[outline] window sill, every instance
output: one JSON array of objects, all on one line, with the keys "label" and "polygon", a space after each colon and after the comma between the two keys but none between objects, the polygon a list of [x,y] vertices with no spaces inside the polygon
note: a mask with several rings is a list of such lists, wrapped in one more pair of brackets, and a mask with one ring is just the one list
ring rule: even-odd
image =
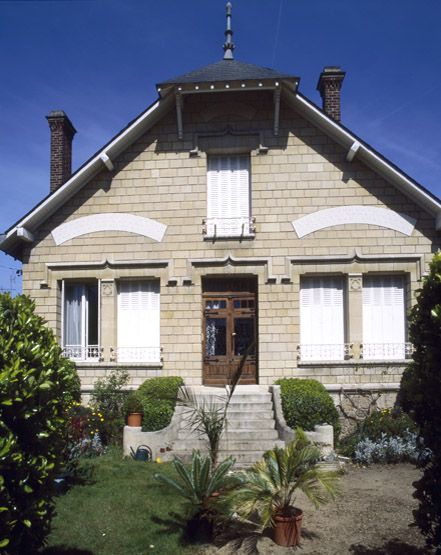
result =
[{"label": "window sill", "polygon": [[90,361],[73,361],[78,367],[85,368],[101,367],[118,368],[163,368],[163,363],[159,361],[157,362],[119,362],[111,361],[113,362],[99,361],[94,362]]},{"label": "window sill", "polygon": [[333,360],[325,361],[327,360],[309,361],[299,361],[297,368],[306,367],[321,367],[325,366],[327,367],[332,366],[336,367],[343,366],[347,366],[351,367],[383,365],[398,366],[408,365],[411,359],[404,359],[400,360],[394,359],[390,359],[366,360],[361,359],[357,360],[343,360],[339,361]]},{"label": "window sill", "polygon": [[203,240],[206,241],[214,242],[218,240],[221,241],[233,241],[252,240],[256,237],[254,233],[249,233],[251,234],[235,235],[204,235]]}]

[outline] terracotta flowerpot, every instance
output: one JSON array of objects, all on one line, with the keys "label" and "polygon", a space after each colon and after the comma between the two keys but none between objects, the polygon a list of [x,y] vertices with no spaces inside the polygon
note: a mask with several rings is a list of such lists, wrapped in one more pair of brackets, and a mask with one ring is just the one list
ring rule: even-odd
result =
[{"label": "terracotta flowerpot", "polygon": [[292,508],[292,514],[288,516],[280,515],[275,515],[274,520],[275,523],[274,528],[274,540],[277,545],[288,547],[296,546],[300,544],[301,530],[301,526],[303,513],[300,509]]},{"label": "terracotta flowerpot", "polygon": [[142,423],[142,413],[130,413],[127,418],[127,425],[131,427],[141,427]]}]

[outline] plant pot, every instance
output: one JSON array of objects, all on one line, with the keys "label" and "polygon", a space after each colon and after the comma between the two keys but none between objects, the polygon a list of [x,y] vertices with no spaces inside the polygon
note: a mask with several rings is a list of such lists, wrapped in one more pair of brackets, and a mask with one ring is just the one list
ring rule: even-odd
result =
[{"label": "plant pot", "polygon": [[299,509],[293,507],[291,510],[292,514],[287,516],[279,514],[274,516],[274,540],[277,545],[288,547],[296,546],[300,544],[301,531],[301,527],[303,512]]},{"label": "plant pot", "polygon": [[141,427],[142,423],[142,413],[130,413],[127,418],[127,425],[131,427]]}]

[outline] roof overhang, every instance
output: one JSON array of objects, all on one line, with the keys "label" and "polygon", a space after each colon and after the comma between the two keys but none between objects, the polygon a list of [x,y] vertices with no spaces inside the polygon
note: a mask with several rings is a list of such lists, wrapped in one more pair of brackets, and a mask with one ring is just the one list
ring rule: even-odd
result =
[{"label": "roof overhang", "polygon": [[319,108],[299,92],[294,92],[284,88],[283,97],[294,109],[314,125],[320,129],[347,150],[347,160],[352,161],[355,157],[413,200],[430,214],[436,218],[436,229],[441,230],[441,201],[421,185],[414,181],[391,162],[382,156],[369,145],[327,115]]},{"label": "roof overhang", "polygon": [[180,94],[184,95],[191,94],[228,92],[235,91],[266,90],[275,90],[281,87],[282,83],[287,87],[296,91],[299,83],[299,78],[293,77],[291,78],[276,78],[254,79],[210,81],[206,81],[191,83],[183,83],[163,84],[157,86],[157,91],[160,97],[165,97],[172,91],[176,94]]},{"label": "roof overhang", "polygon": [[173,106],[174,98],[170,95],[155,102],[145,111],[115,137],[104,147],[95,154],[62,186],[46,198],[0,237],[0,250],[17,257],[17,246],[21,241],[29,242],[32,237],[32,232],[70,198],[78,192],[83,186],[104,169],[112,169],[114,160],[130,145],[149,129]]}]

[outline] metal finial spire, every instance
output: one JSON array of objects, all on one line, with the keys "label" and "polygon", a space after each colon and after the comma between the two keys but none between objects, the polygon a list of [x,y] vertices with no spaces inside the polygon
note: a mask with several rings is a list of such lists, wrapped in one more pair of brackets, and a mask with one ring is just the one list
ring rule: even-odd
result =
[{"label": "metal finial spire", "polygon": [[235,47],[232,41],[233,32],[231,28],[231,20],[232,6],[231,2],[227,2],[226,7],[227,23],[227,27],[225,33],[226,40],[223,47],[224,51],[224,60],[230,59],[231,61],[233,58],[233,51]]}]

